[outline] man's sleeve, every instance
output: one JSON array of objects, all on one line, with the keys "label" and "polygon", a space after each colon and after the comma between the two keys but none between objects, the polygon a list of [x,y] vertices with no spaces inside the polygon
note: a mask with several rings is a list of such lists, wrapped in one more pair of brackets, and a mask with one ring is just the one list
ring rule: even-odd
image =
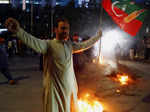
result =
[{"label": "man's sleeve", "polygon": [[43,54],[47,52],[48,46],[48,41],[39,39],[33,36],[26,32],[21,28],[20,27],[19,31],[18,31],[16,36],[25,44],[29,47],[36,51],[36,52],[41,53]]},{"label": "man's sleeve", "polygon": [[81,52],[93,46],[94,44],[95,43],[99,40],[102,35],[102,31],[100,34],[95,36],[96,37],[91,37],[91,38],[83,42],[79,43],[74,43],[72,44],[73,48],[73,53],[76,53]]}]

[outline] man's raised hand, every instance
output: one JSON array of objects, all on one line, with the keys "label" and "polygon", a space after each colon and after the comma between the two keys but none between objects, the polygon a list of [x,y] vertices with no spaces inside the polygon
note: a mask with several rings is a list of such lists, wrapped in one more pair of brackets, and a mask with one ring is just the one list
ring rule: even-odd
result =
[{"label": "man's raised hand", "polygon": [[16,33],[18,32],[20,26],[18,21],[17,20],[12,18],[8,18],[5,22],[5,26],[8,30],[9,31],[15,34]]},{"label": "man's raised hand", "polygon": [[101,37],[102,35],[102,31],[99,27],[98,33],[97,31],[97,36]]}]

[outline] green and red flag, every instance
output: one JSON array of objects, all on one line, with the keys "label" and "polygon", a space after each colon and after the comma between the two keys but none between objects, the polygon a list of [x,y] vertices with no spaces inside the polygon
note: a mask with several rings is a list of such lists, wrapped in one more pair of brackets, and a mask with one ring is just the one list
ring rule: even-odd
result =
[{"label": "green and red flag", "polygon": [[103,7],[106,11],[112,18],[116,23],[119,27],[132,36],[136,36],[137,33],[141,27],[143,23],[144,19],[147,14],[148,11],[145,9],[143,9],[138,6],[133,2],[130,0],[125,0],[123,1],[119,0],[115,1],[109,0],[102,0],[102,5]]}]

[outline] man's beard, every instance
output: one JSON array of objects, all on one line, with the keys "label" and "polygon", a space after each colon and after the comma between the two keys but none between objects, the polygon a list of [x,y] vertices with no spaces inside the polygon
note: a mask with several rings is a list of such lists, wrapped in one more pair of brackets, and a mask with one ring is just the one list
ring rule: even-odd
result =
[{"label": "man's beard", "polygon": [[59,33],[59,38],[60,40],[64,40],[68,38],[69,34],[67,33]]}]

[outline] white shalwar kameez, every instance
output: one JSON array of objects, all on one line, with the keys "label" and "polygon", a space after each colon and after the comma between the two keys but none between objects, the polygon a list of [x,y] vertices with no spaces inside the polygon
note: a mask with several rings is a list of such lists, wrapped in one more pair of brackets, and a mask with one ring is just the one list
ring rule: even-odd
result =
[{"label": "white shalwar kameez", "polygon": [[68,40],[69,41],[63,41],[54,39],[52,40],[43,40],[36,38],[33,36],[29,34],[22,29],[20,28],[18,32],[17,33],[17,37],[24,43],[28,46],[35,50],[36,52],[41,53],[44,55],[44,63],[43,82],[43,112],[77,112],[77,90],[78,92],[77,84],[74,72],[73,65],[72,56],[73,52],[76,52],[81,51],[87,49],[93,45],[100,37],[102,35],[96,36],[84,42],[78,43],[74,43]]}]

